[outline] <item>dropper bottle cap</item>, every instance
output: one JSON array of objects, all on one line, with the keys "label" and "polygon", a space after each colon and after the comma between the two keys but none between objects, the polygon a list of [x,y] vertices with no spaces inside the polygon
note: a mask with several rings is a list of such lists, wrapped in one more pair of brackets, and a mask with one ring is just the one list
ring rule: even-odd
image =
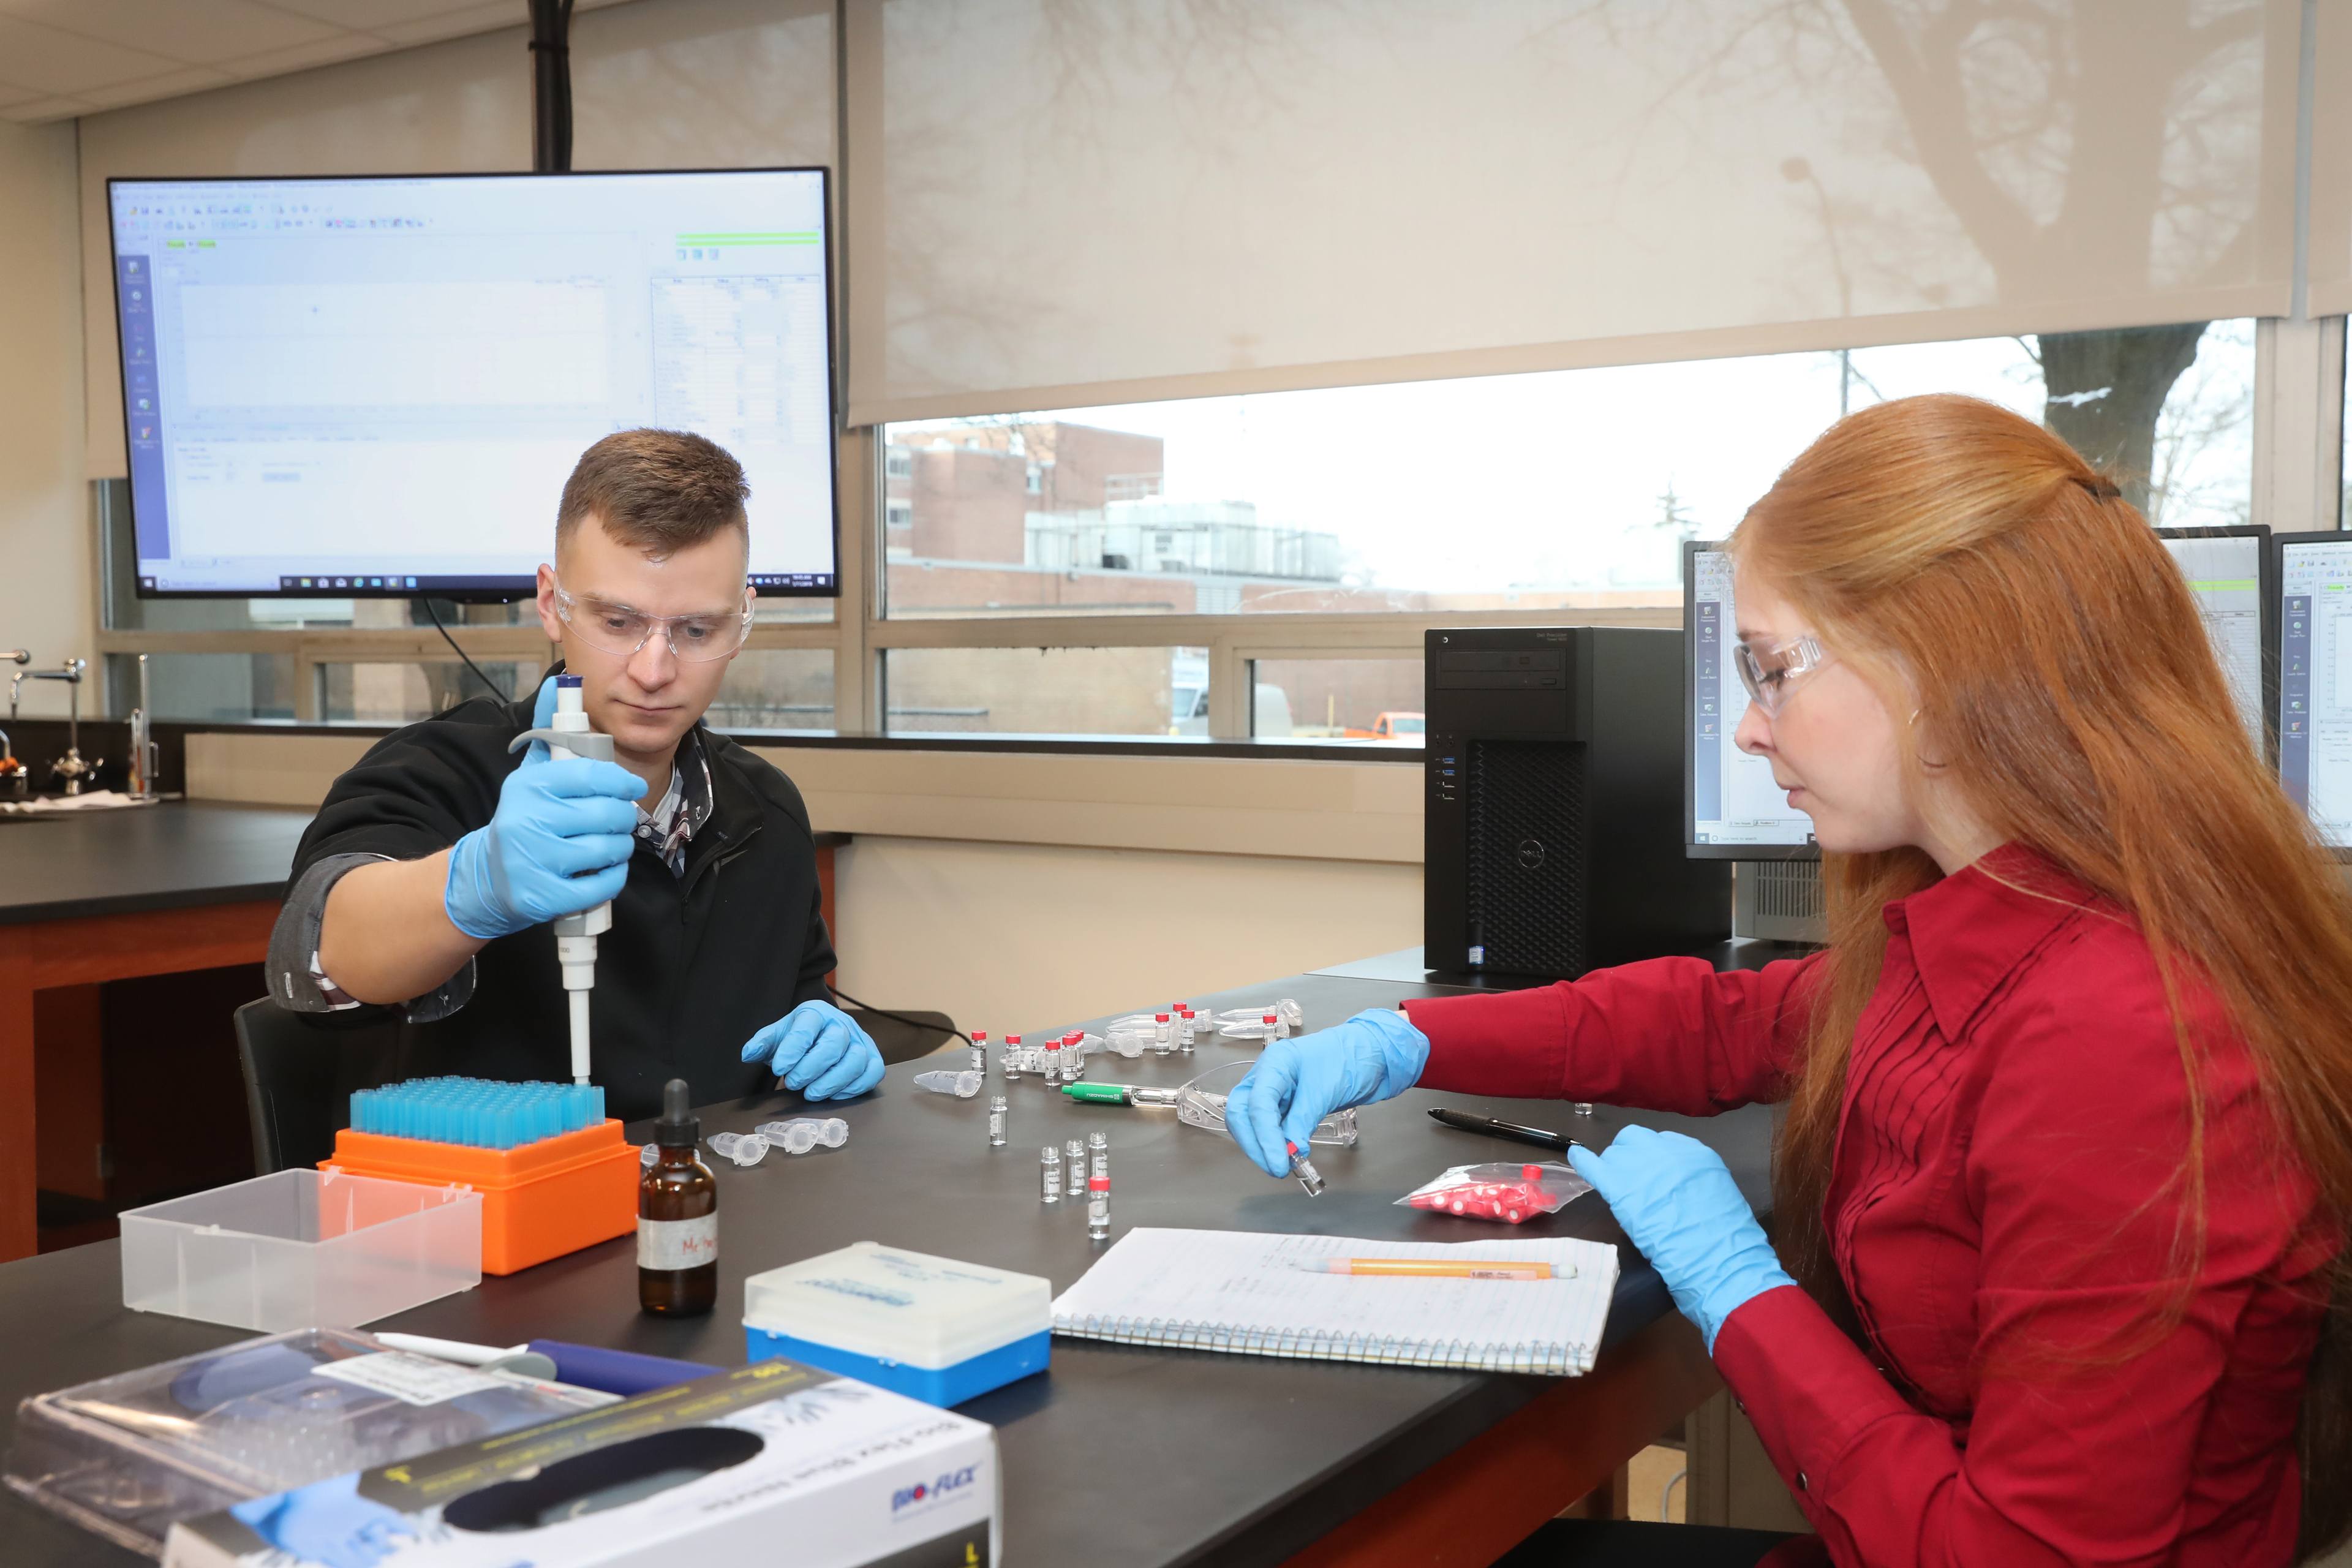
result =
[{"label": "dropper bottle cap", "polygon": [[666,1084],[662,1114],[655,1122],[655,1142],[664,1148],[692,1148],[699,1140],[699,1121],[690,1112],[690,1091],[688,1081],[675,1078]]}]

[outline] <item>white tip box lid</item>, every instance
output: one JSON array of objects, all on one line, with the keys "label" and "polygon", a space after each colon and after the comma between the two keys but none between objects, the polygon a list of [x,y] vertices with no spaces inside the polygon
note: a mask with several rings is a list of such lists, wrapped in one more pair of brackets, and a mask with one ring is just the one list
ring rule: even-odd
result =
[{"label": "white tip box lid", "polygon": [[745,1282],[745,1326],[926,1370],[941,1369],[1051,1329],[1051,1287],[1048,1279],[862,1240],[853,1246],[750,1277]]}]

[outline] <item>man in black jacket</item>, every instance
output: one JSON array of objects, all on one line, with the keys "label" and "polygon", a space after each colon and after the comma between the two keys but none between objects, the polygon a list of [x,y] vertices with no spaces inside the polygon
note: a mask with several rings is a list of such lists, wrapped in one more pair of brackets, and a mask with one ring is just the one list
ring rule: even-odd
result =
[{"label": "man in black jacket", "polygon": [[803,803],[787,777],[699,723],[751,624],[744,475],[726,451],[691,434],[639,429],[604,437],[584,454],[562,491],[553,564],[539,567],[537,608],[596,730],[613,737],[615,761],[550,760],[542,744],[510,753],[513,738],[550,721],[556,676],[530,701],[471,700],[385,738],[335,784],[297,852],[294,883],[272,938],[268,974],[274,998],[298,1012],[388,1007],[417,1046],[410,1059],[436,1069],[511,1080],[570,1079],[569,1013],[550,921],[612,902],[612,928],[599,939],[592,1006],[593,1072],[613,1114],[633,1120],[656,1114],[664,1081],[685,1077],[701,1103],[754,1091],[773,1077],[812,1099],[845,1098],[873,1088],[884,1068],[871,1039],[824,997],[835,956],[820,914],[813,837]]}]

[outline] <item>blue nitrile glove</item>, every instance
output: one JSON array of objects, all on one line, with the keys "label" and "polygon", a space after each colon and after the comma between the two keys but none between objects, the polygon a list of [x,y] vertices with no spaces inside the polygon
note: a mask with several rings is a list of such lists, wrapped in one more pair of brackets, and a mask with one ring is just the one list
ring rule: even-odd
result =
[{"label": "blue nitrile glove", "polygon": [[1796,1283],[1786,1272],[1721,1158],[1704,1143],[1682,1134],[1633,1126],[1623,1129],[1601,1154],[1572,1146],[1567,1155],[1575,1171],[1598,1190],[1632,1241],[1663,1277],[1678,1309],[1699,1328],[1710,1353],[1722,1324],[1736,1309],[1767,1290]]},{"label": "blue nitrile glove", "polygon": [[1369,1008],[1331,1029],[1274,1041],[1227,1098],[1224,1111],[1228,1131],[1249,1159],[1276,1178],[1286,1175],[1292,1163],[1286,1143],[1306,1150],[1316,1124],[1334,1111],[1391,1098],[1413,1086],[1426,1064],[1431,1043],[1399,1010]]},{"label": "blue nitrile glove", "polygon": [[298,1558],[331,1568],[373,1568],[393,1552],[398,1543],[414,1542],[416,1534],[411,1521],[398,1511],[357,1494],[358,1475],[352,1472],[275,1496],[231,1505],[229,1511],[269,1544]]},{"label": "blue nitrile glove", "polygon": [[[586,760],[551,761],[542,744],[535,742],[502,785],[493,821],[459,839],[452,850],[444,906],[452,922],[468,936],[487,941],[595,907],[617,896],[625,883],[637,817],[635,801],[646,792],[645,781],[614,763]],[[537,718],[542,727],[553,711],[552,678],[540,692]]]},{"label": "blue nitrile glove", "polygon": [[742,1047],[741,1058],[746,1063],[764,1061],[787,1089],[798,1090],[809,1100],[852,1098],[871,1089],[884,1076],[885,1065],[871,1037],[842,1010],[821,999],[801,1003],[784,1017],[761,1030]]}]

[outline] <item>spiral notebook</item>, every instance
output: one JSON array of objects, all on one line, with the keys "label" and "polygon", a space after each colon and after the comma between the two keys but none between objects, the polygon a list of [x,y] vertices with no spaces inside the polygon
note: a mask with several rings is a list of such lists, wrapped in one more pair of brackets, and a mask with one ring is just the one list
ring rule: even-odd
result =
[{"label": "spiral notebook", "polygon": [[[1404,1243],[1344,1237],[1139,1227],[1120,1239],[1052,1307],[1055,1333],[1129,1343],[1271,1356],[1575,1376],[1591,1370],[1618,1275],[1617,1251],[1612,1245],[1568,1238],[1502,1239],[1458,1244]],[[1335,1275],[1304,1267],[1335,1258],[1531,1259],[1551,1263],[1559,1277],[1548,1281],[1391,1278]]]}]

